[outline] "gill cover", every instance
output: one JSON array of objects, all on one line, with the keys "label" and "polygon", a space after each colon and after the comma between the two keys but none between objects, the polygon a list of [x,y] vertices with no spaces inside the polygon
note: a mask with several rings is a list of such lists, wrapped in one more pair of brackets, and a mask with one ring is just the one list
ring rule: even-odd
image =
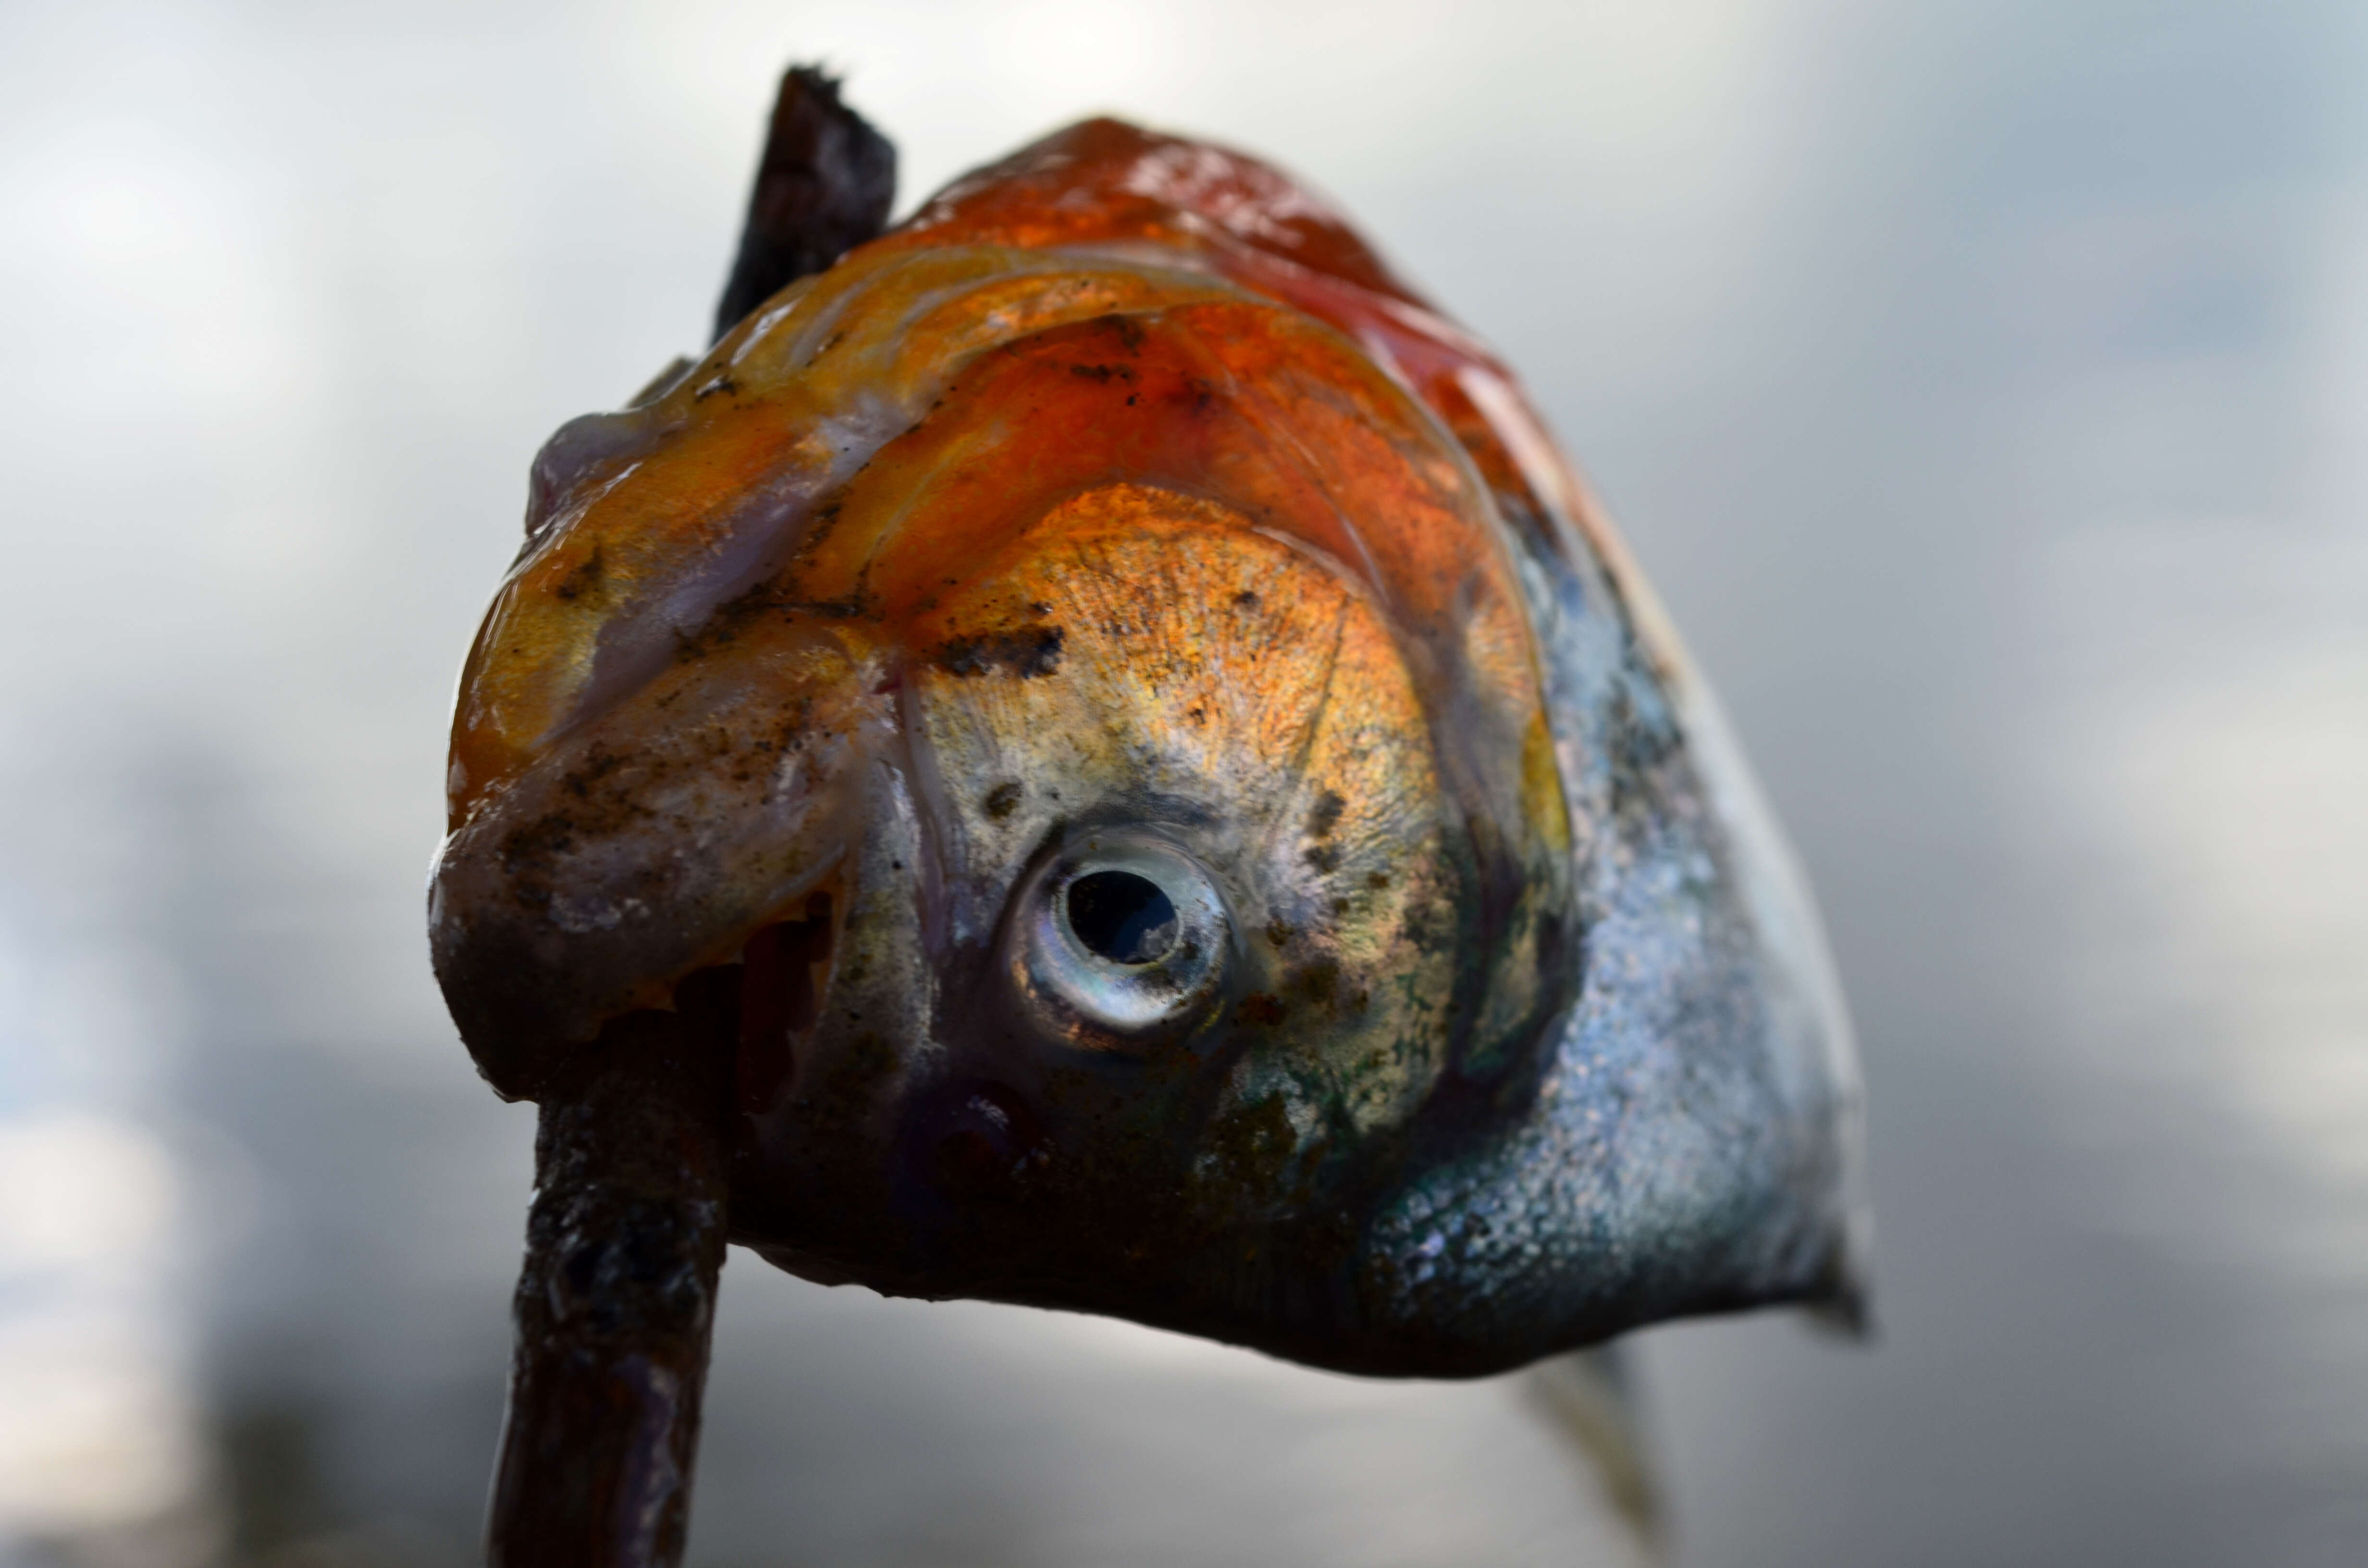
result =
[{"label": "gill cover", "polygon": [[499,1091],[530,1097],[572,1049],[704,970],[734,976],[733,1235],[793,1272],[910,1295],[985,1297],[1118,1314],[1366,1373],[1486,1373],[1670,1314],[1797,1300],[1853,1311],[1857,1098],[1847,1027],[1810,901],[1714,710],[1621,547],[1492,357],[1422,305],[1316,198],[1250,159],[1104,119],[1080,124],[952,186],[901,226],[780,290],[628,410],[572,422],[536,461],[526,548],[497,597],[464,673],[430,917],[437,967],[466,1043]]}]

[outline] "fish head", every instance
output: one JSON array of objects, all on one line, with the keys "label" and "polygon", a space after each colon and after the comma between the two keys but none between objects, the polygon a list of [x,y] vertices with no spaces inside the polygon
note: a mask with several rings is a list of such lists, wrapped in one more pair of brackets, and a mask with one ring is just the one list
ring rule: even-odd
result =
[{"label": "fish head", "polygon": [[540,460],[529,538],[465,670],[453,746],[453,819],[430,893],[435,954],[463,1036],[497,1089],[530,1096],[620,1017],[723,993],[711,1026],[734,1061],[733,1233],[797,1273],[921,1296],[973,1295],[1105,1311],[1318,1356],[1353,1297],[1363,1224],[1403,1176],[1426,1107],[1533,1088],[1536,1045],[1575,996],[1579,960],[1566,809],[1515,562],[1467,460],[1435,419],[1340,332],[1217,280],[1119,258],[992,252],[856,258],[761,316],[639,408],[568,426]]},{"label": "fish head", "polygon": [[943,191],[902,227],[787,288],[622,411],[572,422],[536,460],[526,540],[463,671],[429,925],[439,980],[479,1069],[508,1096],[563,1095],[571,1064],[639,1036],[622,1019],[669,1008],[731,1063],[732,1237],[809,1279],[1110,1313],[1361,1373],[1485,1374],[1671,1316],[1793,1301],[1853,1312],[1864,1242],[1853,1049],[1811,898],[1716,710],[1640,575],[1493,357],[1408,293],[1321,202],[1252,160],[1105,120],[1077,126]]}]

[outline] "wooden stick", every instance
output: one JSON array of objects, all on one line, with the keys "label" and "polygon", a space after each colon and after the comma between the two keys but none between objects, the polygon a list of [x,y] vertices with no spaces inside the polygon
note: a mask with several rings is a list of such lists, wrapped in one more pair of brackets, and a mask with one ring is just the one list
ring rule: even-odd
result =
[{"label": "wooden stick", "polygon": [[537,1143],[537,1187],[514,1310],[517,1341],[506,1426],[492,1501],[488,1556],[495,1568],[672,1568],[685,1543],[703,1384],[726,1231],[727,1138],[733,1040],[728,1005],[693,983],[675,1013],[641,1012],[616,1021],[542,1096]]}]

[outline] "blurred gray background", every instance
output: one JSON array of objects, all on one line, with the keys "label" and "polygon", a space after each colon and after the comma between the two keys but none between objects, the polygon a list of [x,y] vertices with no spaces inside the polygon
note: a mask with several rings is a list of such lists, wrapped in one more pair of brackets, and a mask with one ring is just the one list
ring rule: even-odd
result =
[{"label": "blurred gray background", "polygon": [[[791,58],[827,61],[905,153],[905,199],[1073,116],[1107,108],[1260,150],[1330,189],[1445,307],[1502,347],[1611,505],[1729,705],[1818,882],[1864,1041],[1878,1208],[1880,1344],[1850,1349],[1775,1316],[1644,1334],[1635,1368],[1684,1564],[2354,1564],[2368,1559],[2368,11],[2355,4],[1634,0],[1564,5],[1255,1],[316,4],[0,4],[0,1564],[458,1565],[471,1558],[495,1436],[533,1119],[476,1082],[427,973],[421,906],[453,672],[517,536],[528,459],[564,417],[619,402],[700,333],[731,251],[774,74]],[[1520,1386],[1357,1383],[1119,1324],[810,1288],[737,1257],[729,1269],[692,1556],[698,1564],[1452,1564],[1619,1561],[1590,1481]]]}]

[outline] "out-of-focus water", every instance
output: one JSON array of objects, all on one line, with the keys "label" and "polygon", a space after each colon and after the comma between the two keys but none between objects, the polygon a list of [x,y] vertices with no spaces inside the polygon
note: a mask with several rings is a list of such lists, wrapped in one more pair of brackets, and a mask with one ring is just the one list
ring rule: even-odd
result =
[{"label": "out-of-focus water", "polygon": [[[905,152],[908,196],[1067,117],[1110,107],[1265,150],[1334,190],[1443,302],[1506,349],[1607,495],[1725,697],[1818,881],[1861,1026],[1872,1094],[1881,1343],[1854,1350],[1773,1316],[1645,1334],[1637,1360],[1681,1561],[1701,1564],[2353,1564],[2368,1551],[2368,17],[2352,5],[1391,4],[92,4],[0,10],[0,1563],[412,1565],[468,1560],[495,1438],[532,1121],[473,1080],[427,975],[420,907],[451,673],[515,540],[528,457],[563,417],[619,400],[699,335],[728,256],[772,73],[790,57],[828,59]],[[700,1564],[1435,1563],[1622,1561],[1592,1485],[1514,1383],[1404,1387],[1343,1381],[1112,1324],[818,1290],[740,1259],[729,1267],[693,1551]]]}]

